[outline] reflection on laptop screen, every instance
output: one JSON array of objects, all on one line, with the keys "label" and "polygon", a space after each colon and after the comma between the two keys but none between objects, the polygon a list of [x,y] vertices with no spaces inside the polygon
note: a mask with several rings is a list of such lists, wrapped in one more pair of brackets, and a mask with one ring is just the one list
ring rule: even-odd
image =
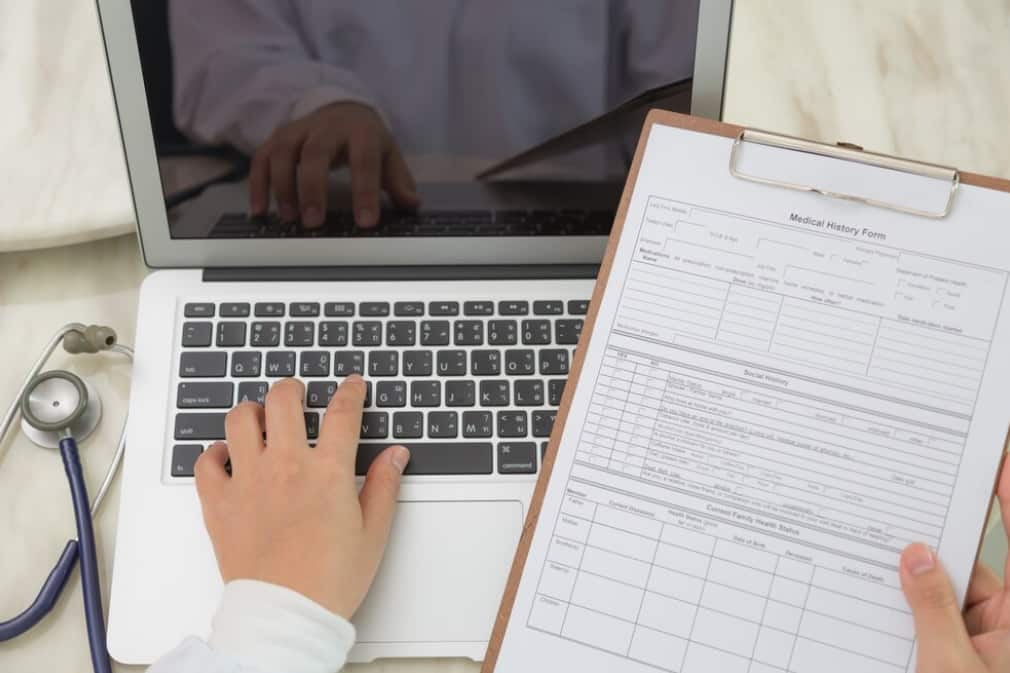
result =
[{"label": "reflection on laptop screen", "polygon": [[628,168],[645,106],[689,111],[699,0],[579,0],[567,3],[432,0],[413,3],[302,1],[296,3],[241,0],[132,0],[147,96],[173,238],[235,238],[305,236],[415,236],[600,235],[608,233],[621,182]]}]

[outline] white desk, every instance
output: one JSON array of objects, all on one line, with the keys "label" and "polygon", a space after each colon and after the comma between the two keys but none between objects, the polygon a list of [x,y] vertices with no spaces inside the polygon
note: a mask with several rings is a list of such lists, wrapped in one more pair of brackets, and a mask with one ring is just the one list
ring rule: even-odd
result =
[{"label": "white desk", "polygon": [[[1010,43],[1003,34],[1010,8],[997,0],[959,0],[924,8],[911,0],[899,3],[854,2],[841,6],[790,0],[737,0],[727,88],[726,119],[828,140],[846,139],[883,151],[900,153],[1010,177],[1008,110],[1010,72],[998,65],[1010,62]],[[0,78],[26,95],[11,95],[0,114],[0,184],[5,184],[5,221],[0,224],[0,249],[26,249],[56,238],[64,242],[131,229],[132,214],[94,16],[89,1],[67,0],[56,3],[0,3],[0,38],[9,48],[0,64]],[[124,344],[133,343],[137,290],[145,271],[133,235],[121,236],[100,241],[32,252],[0,253],[0,405],[5,407],[39,348],[58,325],[68,321],[99,322],[116,327]],[[63,471],[58,455],[34,448],[19,434],[0,445],[0,539],[7,541],[0,552],[0,620],[29,604],[74,527]],[[90,671],[79,584],[76,577],[53,613],[30,634],[0,646],[0,669],[18,671]],[[117,437],[129,387],[129,366],[117,356],[55,356],[52,366],[67,365],[91,378],[102,391],[106,417],[98,433],[81,446],[90,487],[97,488]],[[110,576],[119,491],[117,483],[97,521],[104,585]],[[380,662],[351,671],[476,672],[474,662],[429,660]],[[1006,549],[998,535],[990,538],[983,555],[999,569]],[[40,76],[49,78],[49,87],[37,87]]]}]

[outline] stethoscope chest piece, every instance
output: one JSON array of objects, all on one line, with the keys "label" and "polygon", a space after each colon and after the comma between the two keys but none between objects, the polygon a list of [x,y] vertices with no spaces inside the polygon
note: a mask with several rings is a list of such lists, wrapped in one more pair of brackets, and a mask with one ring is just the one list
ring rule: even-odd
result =
[{"label": "stethoscope chest piece", "polygon": [[39,374],[30,381],[21,400],[22,429],[26,436],[37,445],[47,448],[58,448],[61,438],[71,435],[81,442],[96,429],[101,417],[102,407],[96,388],[66,370],[52,370]]}]

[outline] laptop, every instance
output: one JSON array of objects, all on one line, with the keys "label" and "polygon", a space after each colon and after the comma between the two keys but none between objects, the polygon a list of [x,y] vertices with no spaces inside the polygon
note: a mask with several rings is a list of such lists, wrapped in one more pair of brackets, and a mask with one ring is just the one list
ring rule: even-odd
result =
[{"label": "laptop", "polygon": [[[184,42],[171,19],[171,2],[97,0],[144,259],[152,270],[140,290],[134,371],[110,602],[108,649],[117,662],[148,665],[191,634],[207,635],[222,585],[194,486],[192,465],[205,447],[223,437],[223,416],[239,400],[262,400],[271,384],[283,377],[299,377],[306,383],[305,420],[311,442],[328,401],[345,376],[358,371],[369,383],[356,468],[360,476],[380,450],[395,441],[412,449],[389,546],[372,589],[353,621],[359,634],[350,661],[392,657],[453,657],[482,658],[575,350],[627,167],[637,114],[672,92],[695,114],[719,118],[732,0],[686,2],[693,25],[678,27],[690,72],[670,72],[666,79],[595,118],[581,119],[469,168],[465,178],[418,182],[422,207],[407,212],[386,202],[376,228],[359,229],[350,214],[346,173],[329,176],[330,198],[324,225],[311,229],[269,213],[248,215],[248,151],[240,142],[211,142],[176,126],[180,85],[172,50]],[[616,181],[523,172],[533,162],[564,166],[566,156],[589,156],[600,139],[617,151],[604,152]],[[206,3],[208,13],[227,4]]]}]

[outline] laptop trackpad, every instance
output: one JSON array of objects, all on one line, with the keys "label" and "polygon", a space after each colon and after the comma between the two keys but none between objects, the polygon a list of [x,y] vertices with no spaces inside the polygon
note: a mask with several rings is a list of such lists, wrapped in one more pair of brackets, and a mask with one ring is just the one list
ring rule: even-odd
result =
[{"label": "laptop trackpad", "polygon": [[468,501],[464,502],[401,502],[388,547],[377,578],[365,602],[354,618],[359,642],[485,642],[489,637],[521,531],[523,520],[523,507],[519,501]]}]

